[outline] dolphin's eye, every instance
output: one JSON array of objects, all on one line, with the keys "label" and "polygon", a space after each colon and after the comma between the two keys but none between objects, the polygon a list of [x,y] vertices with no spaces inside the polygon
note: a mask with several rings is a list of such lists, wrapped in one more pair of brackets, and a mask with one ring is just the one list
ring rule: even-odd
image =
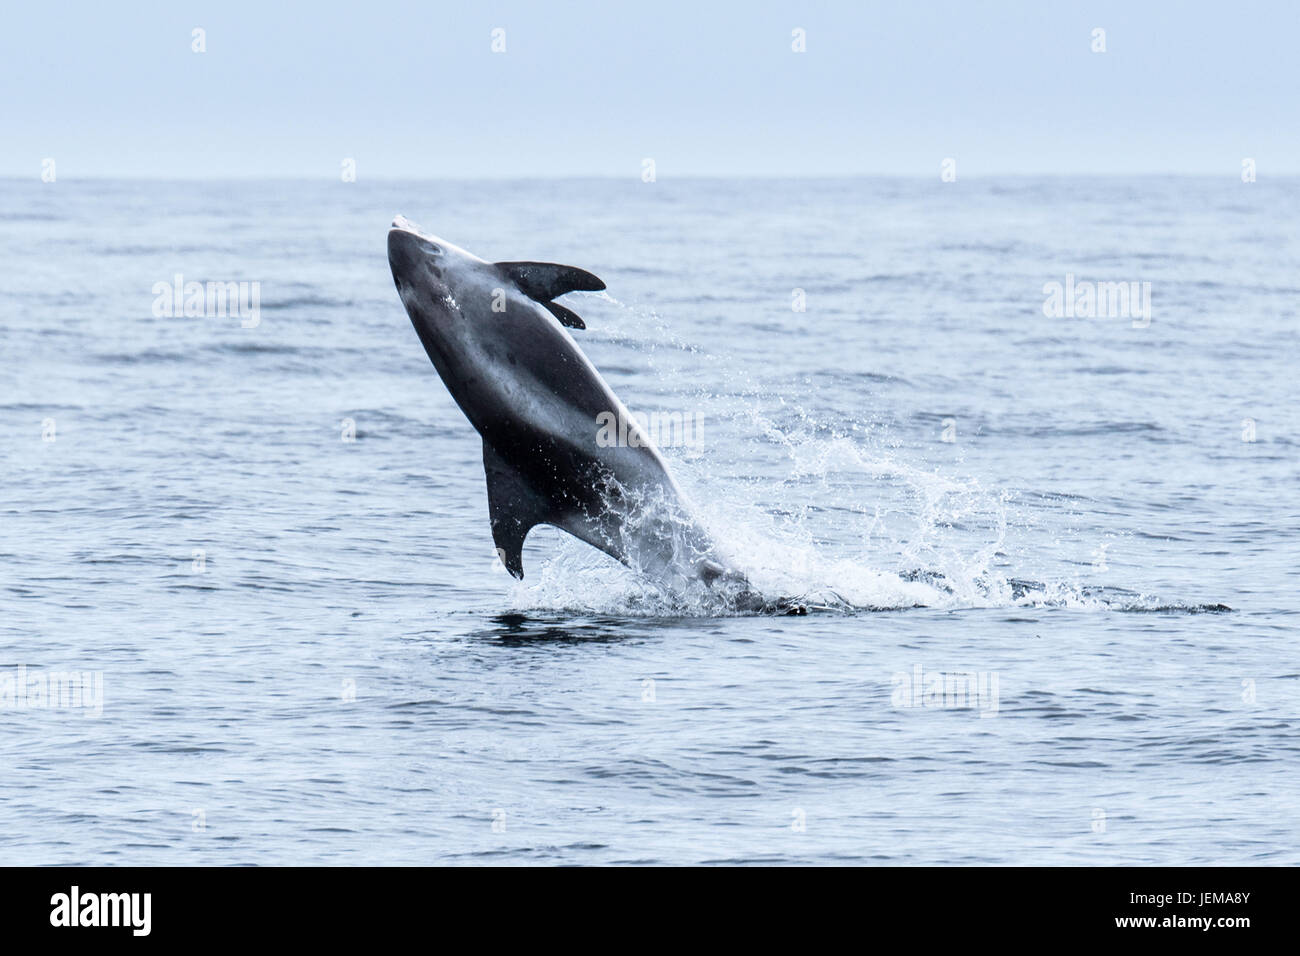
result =
[{"label": "dolphin's eye", "polygon": [[431,255],[436,256],[442,256],[442,249],[436,244],[425,239],[421,239],[421,244],[424,250]]}]

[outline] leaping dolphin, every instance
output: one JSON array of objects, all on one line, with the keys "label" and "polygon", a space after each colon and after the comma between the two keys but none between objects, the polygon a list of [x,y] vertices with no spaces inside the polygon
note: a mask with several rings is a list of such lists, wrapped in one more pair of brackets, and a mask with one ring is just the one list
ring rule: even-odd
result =
[{"label": "leaping dolphin", "polygon": [[[491,530],[501,562],[514,577],[523,579],[522,546],[529,531],[538,524],[555,525],[652,579],[674,595],[738,610],[774,610],[804,614],[803,606],[788,601],[768,602],[752,588],[701,525],[658,451],[566,330],[586,328],[582,319],[554,299],[572,291],[602,291],[606,285],[591,273],[569,266],[536,262],[489,262],[423,231],[399,215],[388,233],[389,262],[398,293],[426,351],[457,404],[482,437]],[[628,441],[611,444],[599,441],[600,423],[611,415],[628,426]]]}]

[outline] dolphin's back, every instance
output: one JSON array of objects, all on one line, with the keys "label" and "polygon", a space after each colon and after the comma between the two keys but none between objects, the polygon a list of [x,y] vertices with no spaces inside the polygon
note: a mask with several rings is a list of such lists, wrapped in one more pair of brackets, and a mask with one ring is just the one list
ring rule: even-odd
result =
[{"label": "dolphin's back", "polygon": [[[528,412],[521,414],[518,402],[509,413],[490,414],[480,423],[494,537],[508,569],[522,577],[521,546],[529,530],[540,522],[557,526],[627,564],[647,570],[647,565],[666,566],[672,562],[672,535],[654,519],[653,514],[687,515],[686,505],[657,448],[643,434],[607,383],[566,331],[546,313],[521,318],[509,334],[486,348],[497,353],[495,365],[509,367],[507,390],[519,395]],[[610,417],[627,425],[628,442],[601,443],[602,423]],[[687,534],[698,549],[707,548],[702,530]]]}]

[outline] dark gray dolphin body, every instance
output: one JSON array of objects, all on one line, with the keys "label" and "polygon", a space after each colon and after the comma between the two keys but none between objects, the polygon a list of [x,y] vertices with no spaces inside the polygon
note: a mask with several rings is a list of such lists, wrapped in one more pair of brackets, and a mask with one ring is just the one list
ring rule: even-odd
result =
[{"label": "dark gray dolphin body", "polygon": [[[571,291],[599,291],[606,286],[594,275],[572,267],[533,262],[488,262],[421,230],[399,215],[388,234],[389,260],[396,287],[420,340],[455,401],[482,437],[492,535],[503,564],[516,578],[523,578],[521,549],[529,530],[541,523],[557,526],[654,580],[674,594],[742,610],[801,610],[789,602],[771,604],[753,591],[697,520],[659,453],[564,327],[586,328],[581,319],[552,299]],[[611,414],[628,425],[628,442],[600,442],[599,416]]]}]

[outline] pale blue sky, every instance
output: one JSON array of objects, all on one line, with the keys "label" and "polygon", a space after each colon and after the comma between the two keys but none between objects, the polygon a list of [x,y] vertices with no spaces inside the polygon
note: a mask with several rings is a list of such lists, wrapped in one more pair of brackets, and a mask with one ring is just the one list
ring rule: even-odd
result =
[{"label": "pale blue sky", "polygon": [[[338,178],[341,159],[354,156],[360,177],[639,176],[643,157],[655,158],[659,175],[937,175],[942,158],[955,157],[960,176],[1014,173],[1181,173],[1238,175],[1242,157],[1256,158],[1260,176],[1300,173],[1300,4],[1289,2],[901,2],[745,3],[329,2],[295,5],[227,0],[215,3],[17,3],[7,5],[0,40],[0,175],[39,176],[42,158],[55,157],[60,179],[104,175],[163,177],[253,176]],[[205,28],[207,52],[191,53],[192,28]],[[1105,28],[1107,53],[1090,52],[1093,28]],[[791,30],[807,31],[807,53],[791,52]],[[504,28],[507,53],[491,53],[491,30]]]}]

